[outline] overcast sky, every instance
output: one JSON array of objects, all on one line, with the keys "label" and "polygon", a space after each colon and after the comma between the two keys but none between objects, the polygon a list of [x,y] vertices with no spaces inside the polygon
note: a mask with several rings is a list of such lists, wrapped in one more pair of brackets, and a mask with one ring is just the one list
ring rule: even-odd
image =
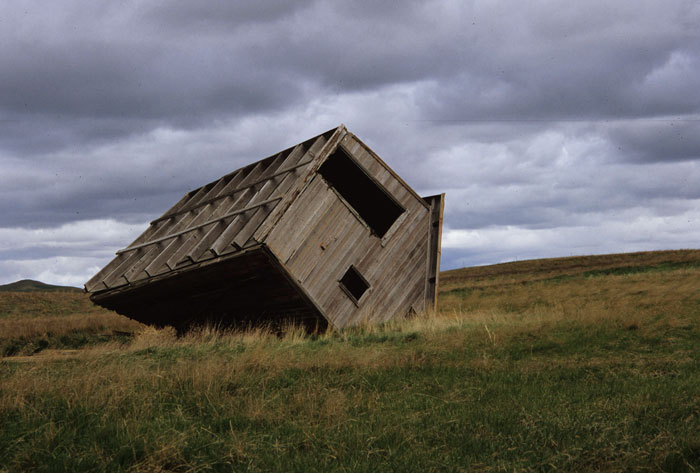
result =
[{"label": "overcast sky", "polygon": [[0,284],[24,278],[80,286],[185,192],[342,123],[361,138],[422,195],[446,192],[442,269],[534,258],[660,249],[700,247],[700,3],[696,1],[381,1],[363,2],[299,1],[233,2],[229,1],[6,1],[0,11]]}]

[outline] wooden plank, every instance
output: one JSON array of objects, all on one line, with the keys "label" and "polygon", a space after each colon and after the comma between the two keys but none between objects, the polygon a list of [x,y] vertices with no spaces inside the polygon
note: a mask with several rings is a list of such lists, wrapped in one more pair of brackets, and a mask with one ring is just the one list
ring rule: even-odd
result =
[{"label": "wooden plank", "polygon": [[[256,193],[253,186],[248,185],[241,190],[236,190],[238,197],[230,207],[229,212],[222,216],[220,211],[228,204],[227,195],[222,199],[217,197],[202,207],[198,216],[190,223],[189,228],[201,228],[183,241],[182,245],[176,252],[180,259],[169,259],[169,266],[180,266],[184,264],[192,263],[203,254],[202,246],[213,243],[227,226],[217,219],[230,216],[234,212],[238,212],[233,219],[239,218],[242,213],[237,211],[249,208],[255,204],[260,203],[263,199],[256,199],[260,192]],[[260,178],[254,182],[264,182],[269,176],[273,174],[282,162],[282,157],[272,159],[268,162],[262,162],[258,169]],[[228,195],[234,196],[234,192]],[[256,178],[250,177],[251,181]]]},{"label": "wooden plank", "polygon": [[[358,242],[362,243],[367,241],[368,232],[366,228],[360,225],[352,219],[347,219],[345,225],[342,229],[342,238],[328,257],[325,267],[321,272],[323,279],[317,279],[312,282],[310,281],[307,288],[317,299],[324,308],[332,297],[342,295],[342,297],[347,297],[344,293],[335,291],[335,289],[339,289],[337,282],[350,264],[355,264],[357,259],[359,259],[358,250]],[[375,281],[363,274],[364,277],[373,285]],[[332,292],[327,289],[330,283],[333,288]]]},{"label": "wooden plank", "polygon": [[235,218],[231,222],[221,233],[208,250],[215,256],[218,256],[224,253],[226,249],[230,246],[234,238],[247,221],[249,215],[242,213]]},{"label": "wooden plank", "polygon": [[151,262],[144,270],[148,275],[149,277],[153,277],[157,275],[172,270],[167,264],[168,259],[175,253],[182,243],[182,236],[175,238],[166,245],[165,244],[163,249]]},{"label": "wooden plank", "polygon": [[[408,213],[407,218],[402,221],[400,226],[393,234],[392,238],[386,242],[384,247],[378,246],[368,253],[360,263],[360,267],[367,267],[369,277],[380,277],[379,274],[384,271],[387,265],[393,260],[401,256],[401,252],[408,246],[415,244],[416,238],[426,238],[427,236],[423,230],[427,224],[427,212],[420,213]],[[417,235],[417,231],[422,232]]]},{"label": "wooden plank", "polygon": [[[270,195],[274,194],[281,199],[297,179],[294,169],[285,174],[281,174],[273,179],[267,181],[254,198],[255,200],[262,199],[267,199]],[[273,209],[274,205],[260,207],[251,217],[246,224],[235,237],[233,241],[234,246],[239,247],[243,247],[249,239],[262,223],[269,215]]]},{"label": "wooden plank", "polygon": [[[236,172],[222,189],[219,194],[229,195],[235,193],[240,184],[244,186],[248,183],[256,180],[261,175],[265,168],[265,166],[262,162],[258,162],[253,165],[245,167],[243,172]],[[175,217],[195,211],[200,207],[209,204],[218,198],[218,196],[213,196],[206,198],[215,185],[208,188],[202,187],[205,193],[188,203],[185,207],[170,215],[165,215],[153,221],[152,224],[161,220]],[[229,177],[225,176],[217,181],[217,183]]]},{"label": "wooden plank", "polygon": [[438,308],[439,274],[440,270],[441,248],[442,228],[444,209],[444,199],[445,193],[426,197],[424,199],[430,206],[430,213],[428,233],[428,242],[427,275],[425,288],[426,300],[426,304],[432,311],[437,312]]},{"label": "wooden plank", "polygon": [[336,199],[327,199],[328,204],[319,210],[312,232],[307,236],[288,260],[288,265],[300,282],[305,285],[311,273],[315,271],[318,266],[324,263],[330,250],[339,237],[338,233],[342,223],[342,218],[347,216],[342,205],[337,205]]},{"label": "wooden plank", "polygon": [[268,238],[267,244],[284,264],[288,264],[289,260],[296,248],[297,244],[305,240],[307,236],[313,229],[311,223],[320,210],[326,203],[327,199],[336,199],[335,195],[330,191],[321,176],[315,176],[311,184],[294,205],[290,207],[288,211],[278,223],[273,234]]},{"label": "wooden plank", "polygon": [[268,205],[280,199],[281,198],[272,198],[246,207],[242,209],[236,210],[226,215],[185,229],[135,246],[128,247],[118,251],[119,254],[128,252],[151,245],[158,243],[192,232],[199,230],[204,227],[223,219],[247,212],[263,206]]},{"label": "wooden plank", "polygon": [[354,153],[358,153],[360,149],[369,154],[400,182],[401,184],[414,198],[418,202],[427,210],[428,206],[416,192],[397,174],[375,153],[355,135],[348,131],[342,142],[344,146],[345,146]]},{"label": "wooden plank", "polygon": [[148,278],[149,276],[144,270],[158,255],[162,250],[164,245],[160,244],[156,244],[151,246],[145,250],[143,257],[124,273],[123,277],[130,283],[142,279]]},{"label": "wooden plank", "polygon": [[[258,162],[258,169],[254,168],[244,181],[235,182],[235,185],[230,182],[224,186],[224,177],[217,182],[216,187],[209,191],[205,197],[195,205],[192,205],[175,213],[186,213],[197,209],[197,207],[212,205],[218,206],[220,200],[242,191],[264,184],[268,180],[280,176],[297,168],[304,166],[309,163],[298,163],[283,170],[278,170],[283,162],[287,162],[288,155],[283,157],[281,153],[274,159],[268,158],[267,160]],[[156,222],[166,217],[161,217],[153,222]],[[263,170],[261,173],[257,171]]]},{"label": "wooden plank", "polygon": [[292,151],[285,157],[284,162],[280,165],[279,170],[280,173],[291,171],[297,168],[302,166],[306,163],[310,161],[311,157],[306,155],[308,148],[305,143],[301,143],[296,145]]},{"label": "wooden plank", "polygon": [[385,286],[388,290],[379,298],[377,298],[377,303],[373,308],[376,314],[386,320],[396,315],[395,313],[399,306],[403,304],[410,304],[424,301],[424,297],[422,293],[417,300],[407,300],[406,289],[412,285],[412,281],[424,284],[425,278],[425,263],[424,256],[427,249],[427,242],[424,244],[418,245],[412,248],[398,265],[391,268],[391,274],[395,276],[389,280],[384,280]]},{"label": "wooden plank", "polygon": [[179,266],[187,253],[205,234],[204,227],[200,227],[190,232],[183,238],[181,243],[168,259],[166,263],[168,267],[172,270]]},{"label": "wooden plank", "polygon": [[229,224],[226,220],[221,220],[207,228],[203,229],[205,233],[198,242],[196,242],[183,258],[182,260],[177,263],[179,265],[187,263],[194,263],[204,258],[210,258],[215,256],[208,250]]},{"label": "wooden plank", "polygon": [[106,276],[107,276],[129,256],[127,255],[118,255],[113,259],[96,274],[89,280],[85,283],[84,287],[87,292],[92,292],[99,289],[103,289],[107,287],[103,282]]},{"label": "wooden plank", "polygon": [[[181,222],[182,218],[178,218],[175,216],[162,218],[154,223],[152,222],[146,230],[129,245],[130,246],[138,245],[144,242],[158,237],[169,232],[173,228],[178,226]],[[194,200],[201,199],[206,192],[204,188],[200,188],[195,191],[192,191],[184,196],[182,199],[167,212],[176,211]]]},{"label": "wooden plank", "polygon": [[130,268],[140,260],[144,253],[144,250],[140,249],[128,255],[116,266],[112,270],[104,279],[103,283],[110,289],[121,285],[128,284],[127,280],[123,278],[123,274]]},{"label": "wooden plank", "polygon": [[286,214],[299,195],[301,195],[306,187],[315,175],[315,170],[335,146],[345,132],[345,127],[341,125],[337,128],[317,137],[309,149],[310,157],[313,155],[312,162],[305,167],[300,169],[299,176],[295,183],[286,194],[284,198],[255,233],[254,238],[258,241],[262,242],[267,240],[273,230]]}]

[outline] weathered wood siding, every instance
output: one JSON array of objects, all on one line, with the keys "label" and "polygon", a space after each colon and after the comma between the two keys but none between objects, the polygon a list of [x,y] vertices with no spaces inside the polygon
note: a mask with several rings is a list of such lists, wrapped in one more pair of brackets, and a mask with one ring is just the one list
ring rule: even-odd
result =
[{"label": "weathered wood siding", "polygon": [[[395,173],[352,134],[348,133],[341,140],[342,149],[398,202],[405,210],[382,239],[373,234],[365,222],[321,175],[316,174],[272,230],[265,242],[333,325],[340,328],[366,321],[372,322],[385,321],[395,316],[403,316],[411,311],[420,312],[425,310],[428,244],[429,208]],[[356,303],[340,286],[339,281],[352,264],[371,286]]]},{"label": "weathered wood siding", "polygon": [[438,311],[438,305],[439,279],[440,268],[442,228],[444,208],[444,201],[445,193],[436,195],[424,197],[424,201],[430,206],[429,237],[427,265],[426,294],[426,302],[433,311]]}]

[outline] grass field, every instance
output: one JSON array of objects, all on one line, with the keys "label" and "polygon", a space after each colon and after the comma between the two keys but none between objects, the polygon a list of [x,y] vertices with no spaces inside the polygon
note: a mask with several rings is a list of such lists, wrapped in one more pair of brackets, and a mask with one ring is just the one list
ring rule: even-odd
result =
[{"label": "grass field", "polygon": [[309,335],[291,326],[280,336],[263,330],[226,334],[207,329],[178,339],[172,331],[151,329],[90,306],[81,294],[54,294],[24,299],[12,293],[0,294],[0,340],[5,356],[0,364],[0,471],[557,471],[698,471],[700,465],[700,251],[675,251],[529,261],[444,272],[441,277],[441,313],[380,326]]}]

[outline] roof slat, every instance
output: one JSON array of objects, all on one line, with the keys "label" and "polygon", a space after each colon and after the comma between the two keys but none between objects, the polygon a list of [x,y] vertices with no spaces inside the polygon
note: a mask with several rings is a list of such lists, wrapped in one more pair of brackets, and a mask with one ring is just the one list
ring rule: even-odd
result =
[{"label": "roof slat", "polygon": [[[268,180],[265,184],[250,201],[259,201],[268,197],[277,191],[275,195],[283,196],[286,191],[296,179],[296,172],[298,168],[309,163],[308,157],[313,156],[313,152],[321,140],[320,147],[325,140],[321,135],[309,149],[306,143],[299,144],[284,160],[280,167],[284,171],[279,171],[272,179]],[[224,254],[243,247],[259,226],[271,212],[272,207],[264,206],[246,218],[248,219],[243,226],[238,222],[232,223],[231,228],[236,228],[235,232],[231,230],[217,240],[210,250],[215,255]],[[280,188],[285,183],[284,189]]]},{"label": "roof slat", "polygon": [[115,258],[97,274],[86,283],[85,287],[88,292],[108,290],[179,269],[183,266],[237,250],[255,240],[252,236],[298,179],[299,175],[310,166],[330,135],[327,131],[326,135],[321,135],[226,175],[219,179],[189,192],[160,217],[152,221],[150,226],[127,247],[118,251]]},{"label": "roof slat", "polygon": [[118,254],[124,253],[136,250],[177,237],[202,228],[208,225],[232,216],[238,215],[262,206],[267,205],[273,202],[281,199],[281,197],[276,197],[232,212],[226,215],[180,231],[148,242],[126,248],[118,251]]},{"label": "roof slat", "polygon": [[106,286],[111,289],[112,288],[129,283],[123,278],[123,274],[131,268],[135,264],[136,264],[143,255],[144,251],[140,249],[126,256],[120,263],[116,265],[108,275],[104,278],[103,283]]},{"label": "roof slat", "polygon": [[310,160],[307,162],[301,162],[290,168],[280,170],[273,174],[265,176],[251,182],[243,183],[235,187],[228,186],[217,195],[203,199],[195,205],[189,206],[178,211],[170,215],[165,215],[154,220],[150,223],[156,223],[164,219],[170,218],[178,214],[189,212],[196,209],[196,207],[207,205],[251,187],[254,187],[270,179],[286,173],[296,168],[304,166],[310,162]]},{"label": "roof slat", "polygon": [[162,250],[163,244],[156,244],[146,249],[142,258],[127,271],[125,272],[123,277],[130,283],[138,280],[147,278],[148,274],[143,271],[150,263]]}]

